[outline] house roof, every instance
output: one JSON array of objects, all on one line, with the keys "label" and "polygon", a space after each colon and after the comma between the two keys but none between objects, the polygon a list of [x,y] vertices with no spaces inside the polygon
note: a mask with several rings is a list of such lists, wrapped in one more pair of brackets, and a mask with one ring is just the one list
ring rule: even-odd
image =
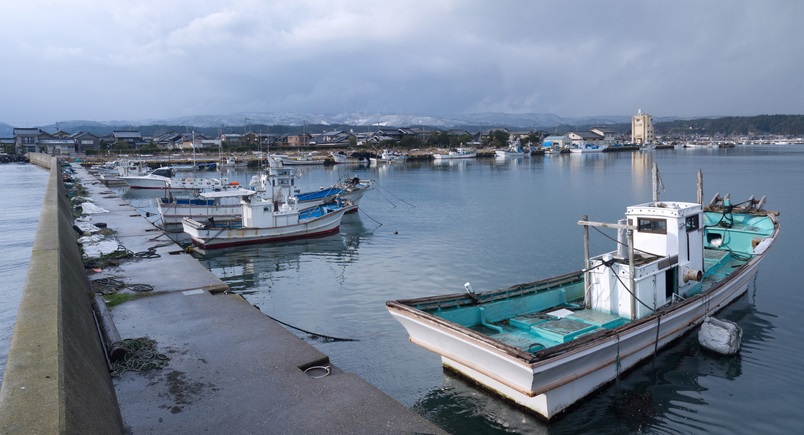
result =
[{"label": "house roof", "polygon": [[112,134],[115,138],[142,138],[141,134],[137,131],[113,131]]},{"label": "house roof", "polygon": [[572,134],[574,134],[582,138],[583,139],[601,139],[602,136],[600,134],[590,131],[583,131],[579,132],[572,132]]}]

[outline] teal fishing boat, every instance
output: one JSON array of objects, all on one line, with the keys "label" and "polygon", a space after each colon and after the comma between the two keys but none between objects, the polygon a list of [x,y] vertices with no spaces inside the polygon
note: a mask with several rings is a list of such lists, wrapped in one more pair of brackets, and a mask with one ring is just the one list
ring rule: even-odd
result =
[{"label": "teal fishing boat", "polygon": [[[625,217],[614,224],[579,220],[584,231],[585,249],[584,268],[576,272],[493,291],[477,292],[467,282],[462,293],[386,302],[387,310],[406,328],[412,342],[440,355],[444,366],[529,409],[549,420],[642,361],[654,356],[658,350],[691,331],[746,292],[760,264],[779,234],[778,212],[764,210],[765,198],[732,204],[729,197],[716,195],[708,205],[702,205],[702,177],[699,172],[698,202],[663,202],[658,199],[659,171],[654,166],[654,193],[652,202],[627,207]],[[616,249],[598,256],[589,256],[590,229],[617,229]]]}]

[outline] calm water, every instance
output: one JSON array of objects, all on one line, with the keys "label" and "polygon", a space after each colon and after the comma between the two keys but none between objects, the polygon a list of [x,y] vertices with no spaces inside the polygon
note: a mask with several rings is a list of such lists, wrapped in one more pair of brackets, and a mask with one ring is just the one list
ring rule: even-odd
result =
[{"label": "calm water", "polygon": [[[311,241],[223,250],[200,259],[205,266],[266,313],[279,320],[316,333],[360,340],[355,342],[325,342],[297,333],[330,357],[333,364],[358,375],[452,433],[624,433],[628,432],[797,433],[803,429],[804,373],[799,368],[804,354],[803,327],[799,319],[804,297],[793,261],[804,238],[800,224],[804,208],[800,201],[804,187],[804,146],[772,146],[723,150],[681,150],[592,155],[569,155],[501,160],[490,159],[367,167],[304,168],[297,184],[307,190],[331,184],[344,175],[375,179],[380,187],[364,196],[360,213],[345,217],[339,235]],[[767,194],[769,208],[781,211],[782,237],[763,263],[749,294],[720,315],[739,323],[744,330],[743,350],[737,358],[720,358],[702,354],[694,334],[659,354],[654,363],[644,364],[549,426],[527,413],[443,371],[439,357],[408,342],[406,332],[384,309],[387,300],[463,291],[463,284],[469,280],[477,291],[497,288],[582,268],[582,229],[575,223],[586,213],[591,220],[611,222],[623,216],[626,206],[651,200],[650,170],[654,161],[658,162],[666,189],[661,199],[695,201],[697,169],[703,169],[706,202],[716,193],[731,193],[735,202]],[[123,196],[145,211],[154,211],[153,193],[131,192]],[[614,248],[608,241],[597,236],[592,243],[593,254]],[[233,171],[229,178],[246,183],[251,174]]]},{"label": "calm water", "polygon": [[3,203],[3,209],[0,215],[0,246],[2,246],[2,261],[0,261],[0,281],[4,284],[0,288],[0,378],[4,372],[10,342],[30,259],[34,236],[44,196],[49,172],[34,165],[26,164],[0,164],[0,197]]}]

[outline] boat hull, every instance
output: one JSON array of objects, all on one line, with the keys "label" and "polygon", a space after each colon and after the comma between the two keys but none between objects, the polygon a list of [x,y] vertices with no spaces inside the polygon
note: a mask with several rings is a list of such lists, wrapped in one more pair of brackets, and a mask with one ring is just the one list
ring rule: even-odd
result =
[{"label": "boat hull", "polygon": [[[707,267],[684,274],[685,287],[648,287],[655,277],[665,278],[670,273],[675,286],[676,274],[689,266],[680,263],[676,254],[648,258],[634,269],[646,274],[634,278],[635,293],[640,295],[647,313],[634,316],[628,304],[602,299],[614,293],[609,284],[599,284],[602,271],[580,272],[476,295],[467,284],[468,293],[386,302],[387,310],[408,332],[411,342],[440,355],[444,366],[529,409],[549,420],[641,362],[655,356],[656,352],[696,328],[708,317],[717,313],[746,293],[756,274],[760,263],[778,236],[779,227],[775,212],[755,211],[733,216],[726,225],[720,225],[728,212],[723,210],[699,215],[699,204],[663,203],[664,207],[635,206],[628,210],[640,213],[674,213],[688,204],[688,214],[677,212],[682,226],[681,238],[696,233],[700,217],[707,231],[700,236],[708,245],[700,258]],[[656,288],[668,300],[650,307],[644,303],[650,294],[644,290]],[[609,262],[604,273],[619,274],[620,268]],[[583,307],[574,302],[589,299]],[[600,257],[611,259],[614,252]],[[724,239],[727,246],[719,248]]]},{"label": "boat hull", "polygon": [[[700,325],[706,316],[715,314],[745,293],[756,272],[757,262],[753,262],[736,280],[708,293],[689,300],[675,309],[660,316],[652,316],[629,325],[622,330],[570,351],[563,355],[531,363],[491,345],[479,341],[459,328],[452,328],[440,321],[392,306],[388,307],[390,313],[405,327],[413,343],[441,355],[443,365],[454,371],[531,410],[548,420],[553,418],[578,401],[613,380],[620,374],[654,355],[655,351],[662,348]],[[659,340],[656,344],[657,328]]]},{"label": "boat hull", "polygon": [[298,224],[265,228],[233,227],[208,227],[203,223],[187,218],[182,220],[183,231],[191,237],[193,244],[207,250],[254,244],[282,242],[306,238],[316,238],[338,233],[341,220],[344,213],[351,210],[354,206],[348,206],[328,213],[320,217],[303,221]]},{"label": "boat hull", "polygon": [[161,197],[157,202],[163,228],[168,229],[176,229],[181,232],[182,219],[186,218],[206,220],[211,217],[218,223],[240,222],[242,216],[242,206],[239,202],[235,204],[208,204],[202,201],[190,202],[186,201],[182,202],[176,201],[163,201]]},{"label": "boat hull", "polygon": [[467,159],[476,158],[478,152],[471,152],[464,154],[433,154],[433,158],[438,160],[457,159]]}]

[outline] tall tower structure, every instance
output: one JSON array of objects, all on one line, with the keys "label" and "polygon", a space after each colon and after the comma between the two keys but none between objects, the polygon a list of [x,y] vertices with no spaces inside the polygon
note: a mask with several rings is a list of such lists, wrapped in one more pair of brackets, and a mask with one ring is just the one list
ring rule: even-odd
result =
[{"label": "tall tower structure", "polygon": [[643,114],[641,109],[639,109],[638,114],[632,117],[632,135],[631,140],[633,144],[643,145],[654,142],[654,131],[652,117],[647,114]]}]

